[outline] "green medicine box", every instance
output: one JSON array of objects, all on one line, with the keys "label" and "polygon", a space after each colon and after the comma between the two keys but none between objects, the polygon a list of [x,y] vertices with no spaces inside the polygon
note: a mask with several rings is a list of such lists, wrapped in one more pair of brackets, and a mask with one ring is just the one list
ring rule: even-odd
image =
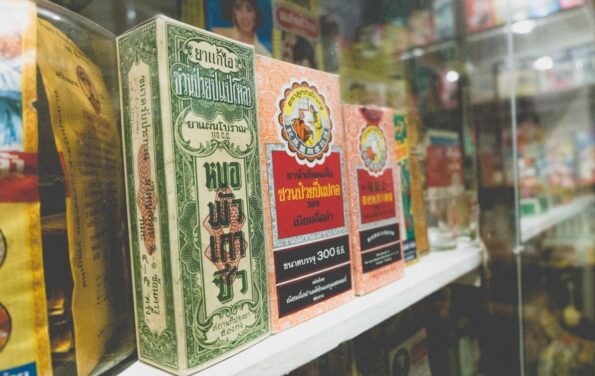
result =
[{"label": "green medicine box", "polygon": [[254,72],[254,48],[159,15],[119,37],[117,42],[120,79],[126,182],[139,359],[173,373],[186,374],[205,368],[242,350],[267,336],[269,331],[264,235]]}]

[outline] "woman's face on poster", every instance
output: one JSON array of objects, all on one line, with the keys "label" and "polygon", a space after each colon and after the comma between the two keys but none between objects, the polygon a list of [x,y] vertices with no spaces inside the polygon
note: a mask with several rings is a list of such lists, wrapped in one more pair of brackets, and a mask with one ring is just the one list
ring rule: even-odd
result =
[{"label": "woman's face on poster", "polygon": [[240,32],[247,34],[255,32],[256,18],[256,11],[250,2],[246,0],[235,0],[233,8],[233,22]]}]

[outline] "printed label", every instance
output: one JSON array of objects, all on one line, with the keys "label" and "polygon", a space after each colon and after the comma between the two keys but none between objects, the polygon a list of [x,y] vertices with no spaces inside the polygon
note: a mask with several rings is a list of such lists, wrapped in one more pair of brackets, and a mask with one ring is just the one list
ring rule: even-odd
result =
[{"label": "printed label", "polygon": [[[312,240],[327,235],[337,234],[345,231],[344,192],[342,175],[341,156],[339,152],[331,153],[326,159],[324,165],[309,167],[299,164],[293,156],[289,155],[284,151],[276,151],[268,144],[272,175],[270,190],[271,202],[275,204],[272,209],[275,243],[276,248],[296,243],[287,239],[303,236],[303,241]],[[316,236],[315,233],[324,233]]]},{"label": "printed label", "polygon": [[398,242],[379,249],[374,249],[367,251],[362,251],[362,260],[363,272],[366,273],[383,267],[384,266],[400,260],[402,256],[401,255],[401,246],[400,242]]},{"label": "printed label", "polygon": [[350,260],[349,251],[349,240],[347,235],[340,237],[281,250],[274,251],[275,267],[275,274],[277,278],[277,284],[341,264]]},{"label": "printed label", "polygon": [[254,50],[236,43],[166,22],[168,54],[168,66],[172,93],[171,118],[175,120],[173,145],[165,146],[173,149],[175,165],[169,173],[175,176],[176,196],[173,204],[178,212],[178,235],[180,246],[180,268],[182,275],[183,299],[190,304],[184,307],[187,363],[190,369],[227,353],[221,349],[236,349],[266,334],[268,329],[266,273],[260,178],[260,170],[254,84]]},{"label": "printed label", "polygon": [[[300,157],[290,155],[279,145],[267,145],[268,159],[273,174],[269,177],[271,210],[273,227],[275,269],[279,307],[279,316],[283,317],[317,302],[333,297],[351,288],[349,240],[346,234],[341,152],[336,151],[327,156],[323,165],[305,166],[295,161]],[[310,243],[284,249],[277,248],[304,242]],[[327,239],[338,234],[342,236]],[[311,243],[320,239],[328,240]]]},{"label": "printed label", "polygon": [[315,38],[319,36],[319,27],[318,22],[314,18],[300,12],[289,9],[288,8],[280,7],[275,12],[277,21],[280,27],[289,31],[294,32],[299,35],[302,35],[309,38]]},{"label": "printed label", "polygon": [[427,183],[428,187],[449,187],[455,185],[459,185],[463,184],[462,152],[460,146],[456,145],[445,145],[431,145],[427,146]]},{"label": "printed label", "polygon": [[362,127],[359,143],[360,147],[360,156],[364,165],[369,173],[373,176],[379,176],[383,170],[385,168],[388,156],[387,149],[387,142],[381,129],[376,124],[367,124]]},{"label": "printed label", "polygon": [[283,317],[312,305],[330,298],[351,289],[351,268],[349,263],[325,273],[306,277],[290,283],[285,284],[277,288],[279,312],[279,316]]},{"label": "printed label", "polygon": [[[247,209],[246,181],[244,181],[245,165],[243,160],[237,160],[222,152],[216,152],[211,158],[198,162],[197,180],[204,183],[208,192],[204,192],[199,197],[199,213],[199,217],[203,233],[202,240],[203,245],[204,269],[202,273],[204,286],[210,286],[205,295],[205,306],[206,316],[210,317],[218,310],[227,305],[233,305],[243,300],[253,300],[251,278],[252,273],[249,255],[250,244],[248,242],[247,230],[250,225]],[[246,312],[252,315],[251,322],[255,322],[254,313]]]},{"label": "printed label", "polygon": [[312,85],[305,79],[300,81],[294,81],[283,90],[283,95],[279,98],[278,107],[277,122],[280,129],[281,141],[285,143],[290,154],[295,156],[298,163],[312,167],[317,164],[322,164],[330,153],[330,147],[333,140],[333,124],[330,111],[323,94],[319,92],[316,86]]},{"label": "printed label", "polygon": [[37,371],[36,364],[34,363],[30,363],[25,365],[14,368],[4,370],[0,370],[0,375],[3,376],[37,376]]},{"label": "printed label", "polygon": [[149,65],[140,60],[131,67],[128,76],[128,86],[130,90],[129,114],[130,118],[130,127],[133,133],[131,145],[135,163],[133,171],[136,189],[136,207],[138,222],[139,243],[141,251],[140,268],[143,296],[143,308],[145,321],[148,327],[155,333],[160,333],[166,329],[166,313],[164,305],[163,270],[161,259],[163,250],[161,246],[161,230],[159,221],[161,205],[157,197],[156,186],[156,161],[150,157],[155,155],[153,106],[152,99],[152,85]]},{"label": "printed label", "polygon": [[360,224],[366,224],[392,218],[396,218],[396,199],[394,189],[393,169],[387,169],[380,175],[376,177],[372,176],[364,169],[357,169],[357,184],[359,196],[360,212]]},{"label": "printed label", "polygon": [[400,240],[399,223],[394,223],[389,225],[378,227],[372,229],[361,231],[359,234],[361,247],[362,251],[364,251],[384,245],[390,243],[397,242]]},{"label": "printed label", "polygon": [[363,272],[366,273],[397,261],[401,260],[401,247],[399,227],[399,223],[394,223],[389,225],[366,230],[359,233],[361,247]]},{"label": "printed label", "polygon": [[403,255],[405,262],[409,262],[415,260],[417,257],[417,250],[416,239],[414,238],[410,238],[408,239],[404,239],[403,242]]}]

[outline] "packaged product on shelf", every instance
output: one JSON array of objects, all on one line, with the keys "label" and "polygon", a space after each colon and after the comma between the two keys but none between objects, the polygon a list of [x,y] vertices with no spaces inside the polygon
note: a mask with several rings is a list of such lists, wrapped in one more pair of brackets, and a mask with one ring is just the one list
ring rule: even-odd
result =
[{"label": "packaged product on shelf", "polygon": [[534,59],[523,59],[519,61],[516,71],[512,72],[507,68],[505,63],[498,64],[496,69],[497,75],[497,88],[498,98],[503,99],[508,99],[510,96],[510,86],[513,82],[513,79],[516,80],[516,95],[524,97],[533,96],[539,92],[539,72],[532,67]]},{"label": "packaged product on shelf", "polygon": [[414,222],[415,238],[418,257],[427,255],[430,249],[427,232],[426,209],[424,194],[425,189],[424,178],[425,175],[422,170],[422,161],[420,156],[411,153],[410,160],[411,198]]},{"label": "packaged product on shelf", "polygon": [[447,40],[453,38],[455,34],[455,12],[453,0],[434,0],[433,5],[433,14],[435,34],[435,40],[440,41]]},{"label": "packaged product on shelf", "polygon": [[254,47],[159,16],[118,37],[118,48],[130,238],[137,323],[138,354],[141,360],[175,373],[184,374],[205,368],[242,350],[267,336],[269,328],[265,251],[255,85],[254,80]]},{"label": "packaged product on shelf", "polygon": [[576,170],[577,174],[578,186],[590,189],[595,183],[595,132],[591,131],[583,130],[581,131],[577,131],[574,138],[576,154],[577,168]]},{"label": "packaged product on shelf", "polygon": [[492,28],[495,24],[495,15],[493,2],[497,0],[466,0],[466,20],[467,30],[471,32],[477,32]]},{"label": "packaged product on shelf", "polygon": [[0,125],[0,375],[32,374],[51,375],[51,361],[44,282],[41,240],[40,207],[37,178],[37,149],[38,143],[36,114],[32,104],[36,99],[35,45],[36,41],[36,12],[34,3],[17,0],[0,2],[0,85],[0,112],[4,115]]},{"label": "packaged product on shelf", "polygon": [[405,340],[396,347],[387,351],[388,361],[388,375],[404,375],[427,376],[432,376],[428,354],[428,346],[426,330],[422,328],[413,335]]},{"label": "packaged product on shelf", "polygon": [[408,20],[408,47],[421,46],[429,44],[435,41],[434,21],[430,1],[426,0],[419,0],[411,11]]},{"label": "packaged product on shelf", "polygon": [[538,18],[547,16],[556,12],[560,10],[560,5],[559,0],[531,0],[529,3],[529,8],[528,10],[530,18]]},{"label": "packaged product on shelf", "polygon": [[577,68],[577,85],[582,86],[590,85],[595,83],[595,48],[590,44],[571,49],[570,52],[574,64]]},{"label": "packaged product on shelf", "polygon": [[205,24],[205,28],[218,34],[254,46],[256,54],[267,56],[271,56],[272,50],[272,21],[271,0],[209,0],[206,5]]},{"label": "packaged product on shelf", "polygon": [[[510,2],[510,8],[511,20],[514,22],[525,20],[529,17],[529,0],[515,0]],[[493,0],[494,14],[494,19],[495,25],[504,25],[507,23],[508,11],[508,0]]]},{"label": "packaged product on shelf", "polygon": [[258,109],[260,123],[261,159],[265,192],[263,210],[266,228],[271,229],[265,241],[269,250],[269,287],[272,331],[277,332],[323,313],[353,298],[350,255],[346,182],[344,172],[345,147],[338,76],[263,57],[258,55],[256,60]]},{"label": "packaged product on shelf", "polygon": [[[401,29],[390,24],[382,24],[376,23],[371,25],[363,26],[360,29],[357,42],[351,43],[352,54],[351,61],[342,61],[343,66],[365,71],[370,77],[384,83],[397,77],[403,77],[404,73],[404,63],[396,58],[395,60],[395,55],[403,50],[405,46],[403,44],[399,45],[399,37],[404,36],[400,33]],[[346,46],[349,42],[344,43]]]},{"label": "packaged product on shelf", "polygon": [[575,62],[565,50],[563,53],[555,54],[551,57],[553,61],[553,65],[552,69],[540,70],[538,74],[540,93],[553,92],[555,93],[570,90],[576,88],[581,84],[581,75],[575,64]]},{"label": "packaged product on shelf", "polygon": [[417,262],[418,256],[415,235],[415,221],[412,200],[412,190],[410,168],[410,153],[408,135],[408,126],[406,116],[401,114],[395,114],[393,118],[394,130],[394,147],[399,168],[401,200],[401,210],[403,221],[401,232],[403,235],[403,257],[406,264]]},{"label": "packaged product on shelf", "polygon": [[427,161],[427,179],[429,211],[430,216],[429,241],[432,249],[446,249],[455,247],[458,223],[456,205],[457,198],[464,193],[463,178],[462,152],[457,132],[444,130],[430,129],[427,135],[426,149]]},{"label": "packaged product on shelf", "polygon": [[[7,116],[0,127],[0,167],[0,206],[0,286],[10,286],[9,292],[0,294],[0,373],[9,375],[57,373],[86,375],[92,372],[101,373],[133,352],[135,335],[132,330],[132,307],[129,303],[129,278],[123,243],[124,219],[119,130],[114,105],[117,97],[104,63],[115,55],[113,35],[51,3],[43,3],[37,11],[33,2],[4,2],[0,4],[2,23],[0,58],[0,105]],[[94,39],[96,44],[74,43],[73,37]],[[68,35],[60,31],[68,23]],[[36,63],[40,73],[36,77]]]},{"label": "packaged product on shelf", "polygon": [[580,6],[585,4],[585,1],[583,0],[560,0],[560,6],[562,9],[566,9]]},{"label": "packaged product on shelf", "polygon": [[[362,295],[403,277],[404,244],[403,215],[401,201],[402,175],[397,164],[397,152],[395,148],[395,131],[392,120],[393,114],[391,109],[365,107],[343,104],[343,120],[346,126],[345,132],[346,154],[347,182],[349,203],[350,229],[350,240],[354,269],[355,294]],[[413,254],[416,246],[413,239]]]},{"label": "packaged product on shelf", "polygon": [[179,4],[180,8],[180,19],[185,23],[195,26],[203,28],[205,27],[205,17],[204,0],[181,0]]},{"label": "packaged product on shelf", "polygon": [[490,64],[484,64],[473,67],[470,76],[470,100],[472,104],[483,103],[493,101],[496,97],[496,93],[495,88],[496,84],[495,75],[496,74],[494,65]]},{"label": "packaged product on shelf", "polygon": [[323,69],[322,53],[319,18],[319,7],[318,0],[272,0],[273,8],[273,56],[284,61],[312,68]]},{"label": "packaged product on shelf", "polygon": [[[536,95],[539,93],[539,71],[534,68],[535,59],[522,59],[518,64],[517,68],[513,74],[516,81],[516,95],[520,97],[528,97]],[[505,98],[509,98],[511,93],[507,92]],[[501,85],[499,81],[497,85]]]},{"label": "packaged product on shelf", "polygon": [[418,256],[423,256],[428,254],[430,249],[427,234],[426,207],[424,194],[425,190],[425,174],[423,168],[423,157],[424,151],[420,149],[421,145],[420,134],[421,127],[419,114],[415,113],[409,113],[406,118],[407,122],[407,137],[409,149],[409,164],[411,184],[411,198],[413,214],[416,245]]},{"label": "packaged product on shelf", "polygon": [[548,196],[554,199],[555,204],[571,201],[576,190],[577,186],[576,173],[577,168],[576,154],[574,141],[572,138],[559,135],[556,138],[550,137],[546,142],[546,149],[545,153],[547,161],[547,169],[545,173],[545,183],[548,189]]}]

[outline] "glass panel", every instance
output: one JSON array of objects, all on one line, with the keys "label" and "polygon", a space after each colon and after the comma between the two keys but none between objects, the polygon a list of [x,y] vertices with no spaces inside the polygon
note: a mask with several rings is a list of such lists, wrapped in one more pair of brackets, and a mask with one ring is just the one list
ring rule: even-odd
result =
[{"label": "glass panel", "polygon": [[[401,374],[401,347],[420,345],[421,369],[447,375],[593,374],[595,319],[595,240],[592,219],[595,212],[595,149],[594,112],[595,62],[593,2],[584,0],[283,0],[306,10],[285,15],[288,24],[280,28],[275,9],[280,0],[125,0],[54,0],[118,35],[159,13],[254,45],[257,53],[340,75],[341,101],[362,106],[381,106],[393,109],[398,152],[409,156],[399,163],[406,231],[404,259],[409,265],[430,252],[443,252],[468,245],[486,247],[488,255],[481,288],[452,285],[291,374],[297,375],[338,374],[368,375]],[[40,15],[62,29],[99,66],[116,112],[118,107],[113,35],[65,12],[55,10],[44,15],[42,6]],[[248,27],[230,9],[232,4],[252,7]],[[40,99],[37,109],[43,118],[49,111]],[[122,354],[103,361],[107,368]]]},{"label": "glass panel", "polygon": [[531,3],[522,16],[511,25],[513,49],[516,135],[521,240],[525,249],[522,255],[522,323],[524,350],[524,372],[531,375],[566,374],[592,374],[594,353],[593,343],[595,330],[593,318],[593,249],[595,241],[592,235],[595,131],[594,126],[594,73],[593,16],[591,4],[580,1],[541,1]]}]

